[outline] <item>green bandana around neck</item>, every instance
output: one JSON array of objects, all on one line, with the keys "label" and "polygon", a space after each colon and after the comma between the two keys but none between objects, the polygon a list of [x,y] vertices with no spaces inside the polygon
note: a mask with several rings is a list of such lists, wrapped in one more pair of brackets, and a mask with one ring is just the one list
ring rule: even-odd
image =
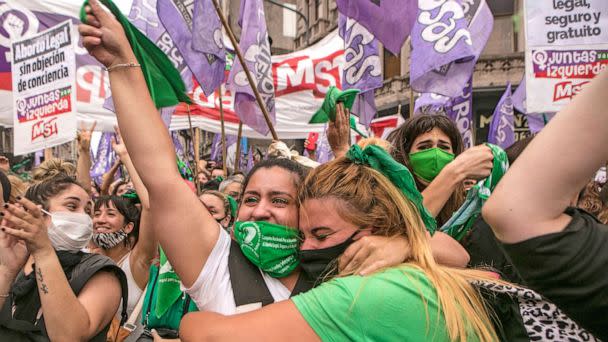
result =
[{"label": "green bandana around neck", "polygon": [[469,190],[464,203],[439,230],[449,235],[453,238],[459,241],[467,234],[474,223],[481,213],[481,208],[509,167],[509,164],[506,152],[496,145],[485,143],[491,149],[493,156],[493,167],[490,176],[479,182]]},{"label": "green bandana around neck", "polygon": [[[100,0],[110,11],[116,18],[122,26],[144,75],[150,95],[157,108],[174,106],[180,102],[191,103],[190,99],[186,93],[186,87],[179,73],[168,58],[165,53],[136,28],[111,0]],[[80,19],[82,23],[86,23],[86,14],[84,7],[88,4],[88,0],[85,0],[81,8],[80,15]]]},{"label": "green bandana around neck", "polygon": [[337,103],[342,102],[346,108],[350,110],[352,107],[356,98],[360,91],[357,89],[350,89],[342,91],[334,86],[330,86],[323,103],[322,103],[321,107],[313,116],[309,122],[310,124],[319,123],[325,123],[329,121],[335,121]]},{"label": "green bandana around neck", "polygon": [[436,147],[409,154],[409,158],[412,168],[414,174],[427,182],[432,182],[445,166],[455,159],[455,155]]},{"label": "green bandana around neck", "polygon": [[299,262],[298,255],[300,243],[299,231],[295,229],[272,223],[258,221],[254,222],[250,221],[240,221],[235,223],[234,228],[234,238],[238,242],[243,253],[250,261],[266,273],[275,278],[281,278],[287,276],[298,266]]},{"label": "green bandana around neck", "polygon": [[345,157],[357,164],[369,166],[387,177],[391,183],[401,191],[405,196],[409,200],[416,206],[427,229],[432,234],[434,233],[437,225],[434,218],[423,205],[423,196],[417,189],[414,178],[408,168],[394,160],[389,153],[380,147],[375,145],[369,145],[363,150],[357,145],[353,145],[347,153]]},{"label": "green bandana around neck", "polygon": [[157,288],[158,294],[156,299],[155,314],[157,318],[163,316],[172,305],[177,300],[183,295],[182,291],[180,287],[180,279],[169,262],[162,248],[160,248],[160,258],[159,273],[157,281]]}]

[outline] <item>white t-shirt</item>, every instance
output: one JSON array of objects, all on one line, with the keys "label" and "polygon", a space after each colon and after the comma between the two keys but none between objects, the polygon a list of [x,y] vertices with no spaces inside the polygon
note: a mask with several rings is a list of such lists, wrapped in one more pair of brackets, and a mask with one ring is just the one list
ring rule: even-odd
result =
[{"label": "white t-shirt", "polygon": [[[126,277],[128,289],[127,314],[130,316],[138,302],[143,292],[139,287],[136,282],[133,276],[131,269],[130,260],[131,252],[128,252],[117,264],[123,271]],[[117,314],[119,317],[122,310],[122,303]]]},{"label": "white t-shirt", "polygon": [[[230,249],[231,239],[228,233],[223,229],[219,228],[220,232],[215,246],[197,279],[190,289],[184,289],[195,302],[200,311],[210,311],[226,315],[231,315],[237,313],[231,281],[228,264]],[[276,303],[290,298],[291,291],[278,280],[260,271],[267,286]],[[254,306],[249,309],[255,309]]]}]

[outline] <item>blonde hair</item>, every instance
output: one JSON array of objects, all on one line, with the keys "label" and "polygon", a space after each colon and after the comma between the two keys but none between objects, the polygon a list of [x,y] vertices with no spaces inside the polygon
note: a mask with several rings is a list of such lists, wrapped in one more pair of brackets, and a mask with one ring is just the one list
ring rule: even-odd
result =
[{"label": "blonde hair", "polygon": [[66,175],[72,177],[76,177],[76,166],[69,162],[56,158],[50,158],[52,159],[46,160],[42,163],[33,171],[32,175],[32,179],[34,183],[39,183],[46,180],[50,179],[60,174]]},{"label": "blonde hair", "polygon": [[362,149],[370,145],[375,145],[380,147],[390,154],[392,154],[394,148],[392,144],[388,141],[380,138],[375,137],[371,137],[369,138],[365,138],[356,143]]},{"label": "blonde hair", "polygon": [[25,194],[29,186],[28,183],[24,182],[22,179],[17,176],[13,175],[8,175],[7,177],[11,185],[11,191],[9,197],[9,202],[14,203],[15,203],[18,196],[23,197]]},{"label": "blonde hair", "polygon": [[334,198],[342,201],[338,210],[341,217],[359,227],[374,227],[371,234],[390,237],[400,235],[407,237],[411,251],[411,255],[406,265],[419,269],[426,275],[435,288],[440,305],[438,309],[442,311],[445,318],[446,329],[452,341],[459,340],[463,342],[473,335],[481,341],[494,341],[498,339],[490,318],[490,313],[481,297],[470,283],[471,280],[493,280],[490,276],[480,271],[454,269],[438,265],[433,258],[423,222],[415,206],[383,175],[370,167],[356,164],[345,158],[340,158],[312,170],[300,188],[298,199],[301,203],[308,199]]}]

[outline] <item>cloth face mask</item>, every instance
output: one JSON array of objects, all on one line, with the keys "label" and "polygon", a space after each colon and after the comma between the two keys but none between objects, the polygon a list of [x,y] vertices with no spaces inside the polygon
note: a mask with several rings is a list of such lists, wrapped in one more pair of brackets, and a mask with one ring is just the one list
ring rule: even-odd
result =
[{"label": "cloth face mask", "polygon": [[436,147],[413,153],[409,155],[410,162],[412,166],[413,173],[422,179],[428,182],[432,182],[445,166],[454,160],[455,155],[453,154]]}]

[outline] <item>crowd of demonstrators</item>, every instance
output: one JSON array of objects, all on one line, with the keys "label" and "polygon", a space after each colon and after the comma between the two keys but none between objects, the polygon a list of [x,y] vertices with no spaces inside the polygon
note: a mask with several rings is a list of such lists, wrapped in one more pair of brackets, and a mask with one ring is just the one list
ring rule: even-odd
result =
[{"label": "crowd of demonstrators", "polygon": [[[360,340],[461,341],[588,341],[608,340],[608,279],[602,271],[608,257],[602,246],[608,243],[608,186],[592,176],[608,159],[608,118],[605,113],[608,70],[598,76],[537,135],[520,140],[504,151],[488,143],[466,149],[456,125],[445,116],[428,114],[411,117],[385,140],[370,137],[351,143],[350,112],[337,102],[335,117],[328,125],[327,137],[335,159],[323,164],[301,155],[279,140],[271,143],[265,156],[256,156],[255,166],[243,174],[217,162],[202,160],[190,163],[197,168],[198,177],[184,175],[171,138],[151,98],[140,67],[115,67],[108,73],[118,124],[112,146],[116,159],[97,185],[91,177],[91,138],[96,124],[81,126],[77,137],[78,157],[75,163],[52,157],[34,168],[27,182],[12,173],[8,160],[0,157],[0,341],[48,340],[137,341],[261,340],[334,341]],[[106,67],[137,63],[121,24],[95,0],[85,7],[87,23],[79,26],[82,41],[89,53]],[[459,214],[466,218],[456,231],[451,229]],[[483,187],[490,199],[476,200]],[[499,184],[485,185],[492,178]]]}]

